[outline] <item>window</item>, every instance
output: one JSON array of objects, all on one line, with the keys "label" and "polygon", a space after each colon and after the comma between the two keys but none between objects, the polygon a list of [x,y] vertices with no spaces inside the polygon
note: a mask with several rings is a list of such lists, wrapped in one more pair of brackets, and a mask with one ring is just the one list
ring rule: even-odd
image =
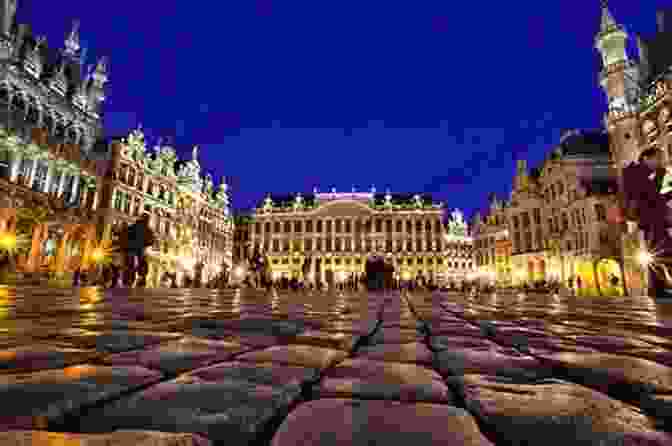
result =
[{"label": "window", "polygon": [[258,221],[256,224],[255,222],[255,232],[256,234],[260,234],[261,232],[261,225]]},{"label": "window", "polygon": [[352,232],[351,221],[349,220],[345,220],[345,233],[350,233]]},{"label": "window", "polygon": [[401,233],[403,229],[403,224],[401,220],[397,220],[396,223],[396,232]]},{"label": "window", "polygon": [[321,251],[322,249],[322,239],[316,239],[316,249],[317,251]]},{"label": "window", "polygon": [[422,222],[420,221],[416,221],[415,228],[416,232],[421,232],[422,230]]},{"label": "window", "polygon": [[407,221],[406,224],[406,232],[410,234],[410,233],[414,232],[412,230],[412,223],[411,221]]},{"label": "window", "polygon": [[290,241],[288,240],[284,240],[283,243],[283,251],[287,252],[288,251],[290,250]]},{"label": "window", "polygon": [[265,231],[266,233],[270,233],[271,231],[271,226],[270,222],[266,222],[264,226],[265,226]]},{"label": "window", "polygon": [[306,251],[312,251],[312,239],[306,239],[304,242],[304,246]]},{"label": "window", "polygon": [[327,238],[325,241],[326,247],[326,251],[332,251],[332,240],[331,238]]},{"label": "window", "polygon": [[275,223],[274,221],[274,232],[279,233],[281,232],[281,226],[280,222],[276,221]]},{"label": "window", "polygon": [[375,231],[379,233],[380,232],[382,232],[382,220],[378,219],[376,219],[375,222]]},{"label": "window", "polygon": [[306,232],[308,233],[312,233],[313,231],[313,221],[311,220],[307,220],[306,223]]},{"label": "window", "polygon": [[294,231],[297,233],[301,233],[302,231],[302,223],[299,219],[299,221],[296,221],[294,225]]},{"label": "window", "polygon": [[323,229],[323,227],[322,220],[317,220],[316,223],[316,232],[321,233],[322,233]]},{"label": "window", "polygon": [[534,223],[538,225],[542,224],[541,223],[541,213],[539,208],[535,208],[534,210],[533,208],[533,215]]},{"label": "window", "polygon": [[342,223],[340,219],[336,219],[335,222],[335,232],[337,233],[341,233],[342,227]]},{"label": "window", "polygon": [[276,252],[280,251],[279,250],[279,240],[277,239],[273,239],[272,242],[273,251]]},{"label": "window", "polygon": [[326,223],[326,231],[327,233],[331,233],[332,231],[332,222],[331,220],[327,220]]},{"label": "window", "polygon": [[290,233],[291,231],[291,223],[289,221],[285,221],[284,224],[284,232],[286,233]]},{"label": "window", "polygon": [[600,203],[596,204],[595,205],[595,211],[596,217],[598,221],[605,221],[606,219],[606,211],[604,205]]}]

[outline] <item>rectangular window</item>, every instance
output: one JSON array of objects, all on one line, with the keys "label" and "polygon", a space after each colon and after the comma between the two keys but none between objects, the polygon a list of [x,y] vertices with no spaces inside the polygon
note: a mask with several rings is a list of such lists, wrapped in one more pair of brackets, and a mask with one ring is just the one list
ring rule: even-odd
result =
[{"label": "rectangular window", "polygon": [[322,220],[317,220],[316,223],[316,232],[318,233],[322,233],[323,231],[323,224]]},{"label": "rectangular window", "polygon": [[332,222],[331,220],[327,220],[326,223],[326,231],[327,233],[331,233],[332,231]]},{"label": "rectangular window", "polygon": [[341,233],[342,227],[342,223],[340,219],[336,219],[335,222],[335,232],[337,233]]},{"label": "rectangular window", "polygon": [[351,220],[345,220],[345,233],[351,233],[352,231],[351,224]]},{"label": "rectangular window", "polygon": [[307,220],[306,223],[306,232],[308,233],[312,233],[313,231],[313,221],[311,220]]},{"label": "rectangular window", "polygon": [[313,240],[311,239],[306,239],[304,242],[305,251],[312,251],[312,244]]}]

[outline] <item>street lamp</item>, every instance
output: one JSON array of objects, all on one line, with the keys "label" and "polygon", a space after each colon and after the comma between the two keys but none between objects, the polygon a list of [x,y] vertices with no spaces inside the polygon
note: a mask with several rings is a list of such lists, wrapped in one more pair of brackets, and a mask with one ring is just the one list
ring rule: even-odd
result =
[{"label": "street lamp", "polygon": [[652,264],[654,260],[654,255],[649,252],[645,250],[641,250],[637,255],[637,259],[641,266],[646,267]]}]

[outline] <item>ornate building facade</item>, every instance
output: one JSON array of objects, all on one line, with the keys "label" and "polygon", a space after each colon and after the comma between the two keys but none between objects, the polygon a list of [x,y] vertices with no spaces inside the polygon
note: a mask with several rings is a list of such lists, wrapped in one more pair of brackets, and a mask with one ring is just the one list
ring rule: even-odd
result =
[{"label": "ornate building facade", "polygon": [[111,163],[104,185],[103,199],[97,213],[104,225],[109,225],[117,231],[138,219],[143,214],[150,215],[150,226],[156,233],[159,240],[151,252],[150,273],[150,282],[156,285],[164,272],[177,272],[179,284],[183,276],[193,277],[195,269],[202,269],[204,281],[210,280],[220,272],[223,265],[232,266],[233,236],[233,221],[230,214],[228,187],[223,181],[216,189],[211,175],[201,173],[197,146],[193,149],[191,161],[179,161],[175,151],[171,146],[157,144],[152,151],[148,150],[143,132],[137,128],[127,138],[110,141]]},{"label": "ornate building facade", "polygon": [[512,285],[512,271],[511,264],[512,244],[508,227],[508,217],[507,212],[508,202],[500,200],[493,194],[490,200],[490,207],[484,215],[475,213],[472,229],[474,252],[474,259],[477,278],[483,281],[495,283],[504,286]]},{"label": "ornate building facade", "polygon": [[474,222],[475,258],[479,272],[503,285],[519,285],[541,281],[558,281],[566,285],[569,279],[580,277],[585,293],[596,293],[609,286],[611,275],[621,275],[617,265],[620,254],[620,227],[609,222],[609,212],[617,207],[617,180],[610,161],[608,135],[602,132],[569,130],[562,135],[560,142],[549,154],[539,167],[529,169],[525,160],[518,161],[510,199],[506,203],[493,198],[489,212],[484,217],[478,216]]},{"label": "ornate building facade", "polygon": [[370,255],[385,256],[393,262],[398,278],[408,280],[420,277],[440,283],[463,281],[473,268],[471,239],[461,213],[456,210],[447,226],[443,221],[444,211],[443,205],[432,202],[431,197],[418,195],[377,194],[374,188],[370,192],[332,193],[320,193],[315,190],[312,196],[304,197],[300,194],[284,197],[268,196],[254,212],[250,235],[250,243],[253,251],[258,250],[269,257],[273,277],[302,277],[302,264],[308,258],[310,275],[307,280],[324,282],[326,270],[332,270],[339,281],[351,276],[360,277],[364,272],[366,260]]},{"label": "ornate building facade", "polygon": [[[99,59],[94,69],[85,68],[79,41],[79,23],[74,24],[61,49],[49,49],[44,38],[32,36],[29,25],[15,23],[17,1],[0,2],[0,162],[0,176],[4,180],[1,187],[20,205],[24,194],[29,194],[28,190],[40,193],[47,193],[62,199],[67,205],[82,205],[96,208],[96,185],[99,181],[93,149],[95,143],[102,135],[102,105],[108,80],[108,61],[104,58]],[[8,188],[7,182],[20,186]]]},{"label": "ornate building facade", "polygon": [[[672,23],[669,11],[658,11],[657,16],[657,31],[653,36],[630,35],[622,24],[617,22],[605,2],[602,7],[602,17],[599,31],[595,38],[595,47],[602,58],[602,69],[598,77],[609,107],[604,116],[604,124],[611,139],[610,152],[621,185],[623,168],[637,159],[642,151],[651,147],[658,147],[663,154],[665,164],[669,167],[672,163],[672,59],[670,51],[672,47],[671,27]],[[646,249],[641,232],[632,221],[623,235],[624,263],[629,282],[636,284],[641,283],[640,289],[644,290],[646,286],[646,276],[641,266],[635,260],[637,252]],[[628,54],[629,40],[636,36],[638,60]],[[638,285],[630,285],[636,293]]]},{"label": "ornate building facade", "polygon": [[[83,259],[86,242],[93,242],[111,229],[119,229],[135,220],[143,213],[148,213],[161,241],[152,252],[150,267],[150,284],[157,286],[163,270],[193,276],[195,269],[202,268],[204,281],[216,274],[223,263],[231,264],[233,226],[230,218],[227,186],[223,182],[215,191],[211,175],[202,176],[196,148],[189,162],[179,161],[173,149],[159,144],[151,153],[147,149],[142,131],[136,130],[126,138],[106,140],[103,135],[102,118],[108,74],[108,60],[100,58],[94,67],[86,67],[79,40],[79,23],[74,23],[61,49],[49,49],[44,39],[31,34],[29,26],[15,22],[17,1],[0,1],[0,205],[8,209],[20,209],[32,206],[48,208],[51,221],[46,225],[48,231],[40,231],[40,240],[34,239],[31,254],[40,253],[53,257],[55,243],[59,245],[57,257]],[[68,225],[73,228],[88,225],[97,227],[97,235],[87,230],[86,241],[62,230]],[[15,216],[3,226],[10,227],[16,225]]]}]

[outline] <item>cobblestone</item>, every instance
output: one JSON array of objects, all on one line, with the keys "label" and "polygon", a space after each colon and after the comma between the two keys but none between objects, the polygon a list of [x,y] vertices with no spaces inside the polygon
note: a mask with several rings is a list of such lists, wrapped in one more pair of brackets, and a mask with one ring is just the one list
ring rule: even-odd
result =
[{"label": "cobblestone", "polygon": [[246,290],[115,290],[105,293],[95,289],[0,289],[0,444],[61,444],[272,445],[357,445],[382,444],[510,446],[527,444],[628,445],[672,446],[672,307],[643,298],[586,299],[537,295],[500,294],[469,297],[455,293],[299,293]]}]

